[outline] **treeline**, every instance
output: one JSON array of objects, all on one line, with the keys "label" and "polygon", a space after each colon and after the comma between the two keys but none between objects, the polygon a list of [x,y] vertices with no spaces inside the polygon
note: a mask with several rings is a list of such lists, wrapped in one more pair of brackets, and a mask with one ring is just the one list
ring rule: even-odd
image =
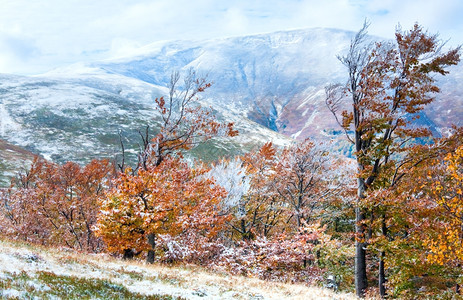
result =
[{"label": "treeline", "polygon": [[209,139],[233,137],[238,134],[233,125],[219,122],[208,109],[201,108],[197,103],[198,95],[211,85],[204,79],[198,79],[193,71],[186,75],[182,85],[178,73],[172,74],[168,96],[155,99],[155,108],[162,120],[160,132],[154,137],[143,136],[137,164],[129,167],[124,158],[113,164],[106,160],[95,160],[83,167],[70,162],[60,166],[37,157],[28,171],[20,173],[13,181],[10,188],[1,194],[0,213],[0,233],[6,237],[44,245],[66,247],[88,252],[107,252],[125,258],[143,257],[150,263],[192,263],[219,270],[272,280],[325,284],[330,277],[330,284],[344,290],[355,290],[359,296],[382,296],[408,298],[425,297],[454,297],[461,293],[463,248],[463,129],[455,127],[442,138],[433,138],[428,129],[416,127],[414,121],[439,90],[434,83],[434,74],[447,74],[445,68],[459,61],[459,48],[444,53],[436,35],[430,35],[417,25],[409,31],[397,31],[395,43],[367,43],[366,26],[353,38],[348,54],[339,58],[348,69],[348,84],[327,86],[327,104],[355,149],[354,160],[330,152],[330,145],[307,140],[280,149],[269,143],[249,153],[208,164],[185,158],[182,153]]}]

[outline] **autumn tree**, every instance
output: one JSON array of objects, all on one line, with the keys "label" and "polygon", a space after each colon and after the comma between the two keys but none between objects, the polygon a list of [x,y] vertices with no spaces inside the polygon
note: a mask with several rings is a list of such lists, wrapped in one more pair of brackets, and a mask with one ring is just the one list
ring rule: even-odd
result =
[{"label": "autumn tree", "polygon": [[273,167],[272,185],[277,194],[281,197],[282,202],[286,208],[287,222],[293,224],[298,228],[302,226],[304,222],[310,223],[318,220],[331,199],[341,191],[341,186],[346,187],[345,183],[342,179],[342,171],[336,173],[336,169],[341,169],[342,162],[329,154],[326,145],[316,144],[308,139],[285,148],[279,156],[276,163]]},{"label": "autumn tree", "polygon": [[[443,230],[435,240],[428,240],[427,243],[431,252],[428,258],[432,261],[442,264],[450,262],[461,265],[463,261],[463,250],[461,246],[463,242],[463,146],[459,146],[454,153],[448,153],[446,157],[440,173],[433,178],[430,191],[432,198],[439,207],[443,209],[443,214],[446,220],[441,224]],[[432,175],[432,170],[428,175]]]},{"label": "autumn tree", "polygon": [[46,245],[53,245],[64,246],[82,251],[98,252],[104,248],[102,241],[95,236],[93,227],[96,223],[96,219],[99,208],[97,200],[103,195],[104,189],[107,185],[112,169],[111,164],[105,160],[93,160],[87,166],[82,167],[75,163],[68,162],[63,165],[52,163],[36,157],[30,168],[17,176],[7,194],[3,199],[0,209],[7,223],[2,229],[3,233],[15,238]]},{"label": "autumn tree", "polygon": [[461,209],[462,170],[463,128],[453,128],[451,136],[440,139],[432,148],[437,150],[432,157],[423,164],[416,167],[413,174],[415,181],[412,185],[408,184],[408,190],[403,191],[403,195],[408,195],[408,199],[415,200],[409,204],[420,216],[420,222],[415,221],[411,227],[415,224],[419,224],[419,229],[415,231],[422,249],[421,253],[424,264],[429,266],[425,273],[433,280],[433,287],[426,287],[429,294],[443,292],[454,286],[456,294],[461,294],[461,267],[463,260],[461,249],[463,238],[462,224],[463,216]]},{"label": "autumn tree", "polygon": [[344,201],[341,186],[349,192],[349,180],[344,177],[344,162],[330,155],[325,147],[308,141],[296,142],[283,149],[277,149],[270,141],[258,149],[233,160],[224,160],[214,165],[210,174],[228,193],[225,199],[224,207],[232,214],[228,229],[231,237],[231,249],[222,252],[216,264],[235,273],[258,276],[259,278],[310,282],[322,280],[323,271],[330,270],[330,274],[336,274],[347,280],[350,276],[343,269],[342,265],[348,264],[352,256],[345,244],[326,234],[333,221],[331,210],[334,203],[338,201]]},{"label": "autumn tree", "polygon": [[246,154],[242,158],[244,167],[249,180],[249,187],[248,191],[241,199],[236,208],[235,215],[239,221],[233,228],[241,234],[246,239],[250,239],[260,235],[261,236],[270,237],[270,235],[277,225],[282,221],[283,215],[283,209],[280,196],[274,190],[272,184],[272,178],[277,158],[277,150],[271,142],[268,142],[259,149]]},{"label": "autumn tree", "polygon": [[[356,217],[356,255],[355,270],[356,292],[358,296],[363,296],[367,286],[366,241],[365,220],[368,207],[367,193],[373,190],[393,185],[402,177],[398,174],[403,171],[402,159],[411,145],[420,139],[431,135],[430,131],[420,127],[415,123],[424,107],[433,101],[433,94],[440,92],[435,83],[434,74],[447,75],[445,67],[457,64],[459,60],[459,48],[442,53],[442,43],[438,40],[438,36],[427,33],[417,24],[409,31],[397,30],[395,44],[386,42],[373,44],[368,44],[367,32],[368,24],[364,23],[363,28],[353,37],[348,54],[339,58],[348,70],[348,81],[346,85],[332,85],[326,88],[326,103],[345,133],[348,140],[354,144],[358,170]],[[380,271],[379,282],[381,294],[385,294],[384,284],[385,280],[384,267],[380,262]],[[351,109],[341,111],[344,99],[350,99]],[[381,218],[385,219],[385,212],[381,211]]]},{"label": "autumn tree", "polygon": [[223,208],[234,217],[229,221],[230,233],[232,239],[252,240],[257,236],[262,236],[269,237],[274,228],[280,220],[282,213],[280,198],[272,188],[271,177],[276,160],[276,149],[270,141],[259,149],[233,159],[224,159],[214,164],[209,175],[212,178],[227,191],[227,197],[224,199]]},{"label": "autumn tree", "polygon": [[230,192],[227,204],[235,217],[230,225],[235,232],[244,240],[253,239],[257,236],[271,237],[271,233],[275,231],[293,233],[306,223],[320,222],[327,223],[336,222],[336,217],[332,218],[330,208],[335,207],[334,202],[342,202],[351,191],[348,177],[344,173],[347,163],[341,159],[329,154],[327,144],[316,144],[309,140],[302,142],[298,142],[278,150],[270,142],[265,144],[259,150],[249,152],[238,160],[225,161],[215,166],[213,175],[219,184],[223,185]]},{"label": "autumn tree", "polygon": [[[462,128],[452,128],[451,135],[441,138],[435,138],[431,144],[416,145],[409,150],[408,159],[404,161],[406,172],[400,173],[402,177],[395,185],[373,191],[369,193],[368,197],[373,204],[381,207],[382,211],[387,211],[387,218],[369,219],[366,223],[373,236],[369,240],[369,249],[380,249],[388,254],[383,261],[388,269],[388,281],[387,285],[390,289],[390,296],[414,298],[419,290],[420,296],[427,297],[443,293],[449,293],[448,288],[456,285],[458,276],[461,272],[457,262],[451,259],[442,263],[438,260],[430,259],[438,256],[430,256],[431,246],[440,249],[446,249],[445,239],[441,239],[449,229],[449,225],[452,218],[445,206],[439,204],[440,197],[436,197],[436,189],[442,182],[446,182],[447,191],[456,191],[458,186],[447,180],[447,164],[445,158],[453,155],[462,144]],[[388,231],[386,235],[382,234],[384,230]]]},{"label": "autumn tree", "polygon": [[159,235],[166,234],[172,237],[181,236],[194,236],[193,242],[199,243],[203,237],[209,239],[216,236],[228,219],[228,215],[222,215],[220,205],[226,195],[224,189],[217,185],[205,176],[208,170],[201,167],[193,168],[179,158],[169,158],[164,159],[159,165],[148,165],[146,169],[139,169],[137,174],[132,174],[130,168],[113,181],[113,187],[101,202],[101,212],[98,219],[97,234],[101,236],[107,245],[109,251],[123,253],[132,248],[138,251],[147,251],[147,261],[151,263],[155,261],[156,240]]}]

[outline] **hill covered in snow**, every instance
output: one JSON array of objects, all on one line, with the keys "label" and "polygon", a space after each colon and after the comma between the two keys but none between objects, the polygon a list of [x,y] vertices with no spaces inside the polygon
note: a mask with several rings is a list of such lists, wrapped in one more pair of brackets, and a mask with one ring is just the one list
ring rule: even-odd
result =
[{"label": "hill covered in snow", "polygon": [[194,266],[186,267],[176,267],[161,265],[148,265],[135,261],[122,261],[106,255],[90,254],[82,254],[64,249],[54,249],[0,240],[0,298],[5,299],[139,299],[156,299],[160,300],[179,299],[356,299],[351,294],[338,294],[326,289],[293,284],[273,283],[251,278],[215,273]]}]

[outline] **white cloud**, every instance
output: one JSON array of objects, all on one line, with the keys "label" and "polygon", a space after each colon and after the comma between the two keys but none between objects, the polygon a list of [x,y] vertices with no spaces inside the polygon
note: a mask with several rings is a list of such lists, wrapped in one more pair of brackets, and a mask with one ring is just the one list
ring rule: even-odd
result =
[{"label": "white cloud", "polygon": [[463,28],[463,20],[461,16],[463,13],[463,2],[459,0],[443,0],[439,1],[431,0],[422,0],[418,1],[404,0],[374,0],[365,2],[364,12],[369,15],[372,22],[371,31],[379,36],[393,37],[394,29],[396,25],[400,23],[403,29],[411,28],[417,22],[432,33],[440,32],[444,39],[452,38],[455,42],[454,44],[463,42],[462,30]]},{"label": "white cloud", "polygon": [[138,49],[140,49],[143,45],[133,40],[122,38],[116,38],[112,40],[111,45],[109,51],[109,56],[112,58],[122,57],[127,56],[133,53]]},{"label": "white cloud", "polygon": [[0,30],[0,71],[6,69],[6,70],[15,68],[15,66],[22,65],[25,63],[30,63],[32,59],[39,56],[40,52],[38,48],[36,48],[34,40],[22,35],[19,31],[15,30],[11,30],[7,32]]},{"label": "white cloud", "polygon": [[248,18],[245,13],[240,8],[233,7],[229,9],[228,8],[223,18],[222,31],[232,35],[237,35],[246,34],[250,26]]}]

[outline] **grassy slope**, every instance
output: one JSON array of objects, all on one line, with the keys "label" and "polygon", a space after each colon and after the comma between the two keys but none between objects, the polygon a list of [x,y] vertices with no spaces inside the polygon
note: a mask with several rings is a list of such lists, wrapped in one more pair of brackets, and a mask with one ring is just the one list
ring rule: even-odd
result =
[{"label": "grassy slope", "polygon": [[158,265],[149,265],[139,262],[129,262],[117,260],[106,255],[79,254],[68,250],[51,249],[12,242],[0,239],[0,298],[30,299],[36,297],[40,298],[119,299],[354,299],[354,296],[346,294],[336,294],[328,290],[300,285],[267,282],[251,278],[212,273],[197,267],[169,267]]}]

